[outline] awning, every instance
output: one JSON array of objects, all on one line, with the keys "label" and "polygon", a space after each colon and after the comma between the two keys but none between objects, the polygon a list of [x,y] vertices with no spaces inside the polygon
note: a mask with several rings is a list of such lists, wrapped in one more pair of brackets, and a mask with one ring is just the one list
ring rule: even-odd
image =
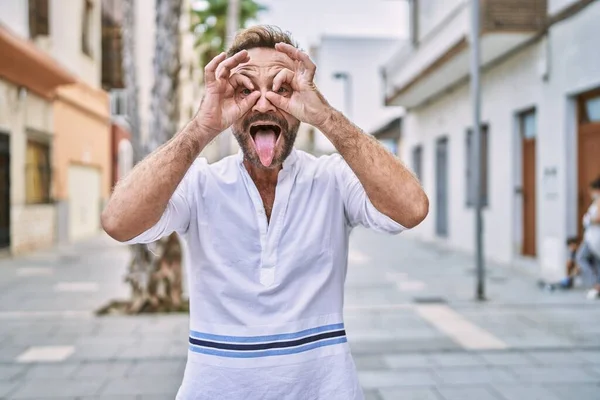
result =
[{"label": "awning", "polygon": [[9,81],[17,85],[23,86],[43,97],[50,98],[58,86],[77,82],[76,78],[72,75],[51,57],[38,48],[30,41],[19,37],[4,26],[0,25],[0,77]]}]

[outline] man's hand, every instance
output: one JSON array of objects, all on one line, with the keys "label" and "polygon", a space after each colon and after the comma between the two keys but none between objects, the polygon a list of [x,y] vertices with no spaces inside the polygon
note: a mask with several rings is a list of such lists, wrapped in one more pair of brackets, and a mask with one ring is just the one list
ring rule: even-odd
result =
[{"label": "man's hand", "polygon": [[[197,124],[205,131],[211,135],[211,140],[234,123],[238,119],[251,109],[260,96],[260,92],[254,90],[254,86],[249,78],[240,74],[236,74],[235,78],[231,78],[231,70],[240,64],[249,61],[248,51],[242,50],[226,60],[226,53],[221,53],[208,63],[205,69],[205,94],[196,117]],[[244,97],[240,94],[245,91],[249,93]]]},{"label": "man's hand", "polygon": [[313,81],[316,69],[316,65],[313,63],[308,55],[292,46],[284,43],[277,43],[275,49],[290,57],[295,62],[295,71],[285,68],[279,72],[274,79],[272,92],[269,92],[265,95],[270,102],[277,107],[290,114],[301,121],[317,127],[322,126],[330,116],[333,110],[318,90]]}]

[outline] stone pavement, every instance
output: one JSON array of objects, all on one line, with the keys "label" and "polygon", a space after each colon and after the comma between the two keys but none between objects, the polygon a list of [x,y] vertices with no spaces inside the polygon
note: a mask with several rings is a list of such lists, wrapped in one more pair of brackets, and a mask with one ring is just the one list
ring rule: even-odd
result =
[{"label": "stone pavement", "polygon": [[[537,289],[534,279],[507,266],[490,265],[487,285],[489,301],[482,303],[473,302],[474,279],[471,258],[459,253],[439,249],[401,236],[389,237],[358,229],[352,235],[345,310],[348,335],[367,400],[511,400],[515,399],[588,400],[600,398],[600,301],[586,301],[582,291],[548,293]],[[182,377],[187,349],[187,315],[174,315],[124,317],[94,317],[92,312],[111,299],[127,297],[127,287],[121,282],[128,256],[125,249],[104,236],[90,241],[0,262],[0,399],[173,399]]]}]

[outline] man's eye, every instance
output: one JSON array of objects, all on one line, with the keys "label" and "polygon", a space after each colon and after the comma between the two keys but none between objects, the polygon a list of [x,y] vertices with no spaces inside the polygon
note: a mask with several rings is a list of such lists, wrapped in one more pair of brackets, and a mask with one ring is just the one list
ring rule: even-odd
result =
[{"label": "man's eye", "polygon": [[247,88],[243,88],[245,89],[242,89],[241,93],[246,96],[251,94],[252,92],[252,90]]},{"label": "man's eye", "polygon": [[286,93],[288,91],[287,88],[283,87],[280,87],[277,92],[280,93]]}]

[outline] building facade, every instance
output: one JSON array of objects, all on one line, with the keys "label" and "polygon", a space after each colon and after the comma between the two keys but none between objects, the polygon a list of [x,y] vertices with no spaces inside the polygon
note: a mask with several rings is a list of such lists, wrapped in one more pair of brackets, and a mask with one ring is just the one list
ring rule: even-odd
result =
[{"label": "building facade", "polygon": [[[518,3],[496,0],[481,0],[482,128],[482,163],[479,167],[483,175],[482,200],[484,204],[484,252],[489,260],[516,265],[547,279],[562,278],[567,253],[565,243],[567,238],[581,233],[581,216],[589,202],[587,186],[600,172],[600,58],[597,41],[600,36],[600,2],[569,0],[525,0]],[[407,107],[403,125],[402,156],[419,176],[431,200],[430,217],[412,233],[425,240],[465,251],[473,251],[475,240],[472,180],[474,166],[471,157],[473,119],[469,84],[470,28],[470,2],[463,0],[412,0],[411,44],[386,63],[387,103]]]},{"label": "building facade", "polygon": [[[384,81],[381,72],[381,67],[393,52],[402,46],[403,42],[399,38],[355,37],[326,35],[321,38],[320,43],[311,50],[311,56],[317,65],[315,80],[320,90],[331,105],[342,112],[361,128],[369,133],[373,133],[382,126],[397,118],[402,112],[402,108],[395,106],[386,106]],[[316,131],[314,137],[316,153],[329,153],[334,151],[334,147],[321,132]]]},{"label": "building facade", "polygon": [[[0,84],[0,247],[3,252],[15,254],[50,245],[57,239],[56,207],[51,201],[53,194],[51,175],[52,166],[51,149],[55,133],[54,100],[58,86],[75,83],[75,77],[50,57],[26,39],[27,24],[15,25],[14,30],[0,26]],[[0,6],[0,17],[3,25],[12,20],[16,22],[25,14],[16,2],[2,2]]]},{"label": "building facade", "polygon": [[10,187],[4,193],[10,193],[10,231],[8,248],[14,254],[64,241],[82,238],[98,232],[101,206],[109,194],[110,126],[107,94],[100,89],[100,6],[98,0],[84,0],[76,2],[61,0],[17,0],[0,3],[0,20],[2,24],[4,65],[0,71],[6,102],[0,105],[0,124],[9,135]]}]

